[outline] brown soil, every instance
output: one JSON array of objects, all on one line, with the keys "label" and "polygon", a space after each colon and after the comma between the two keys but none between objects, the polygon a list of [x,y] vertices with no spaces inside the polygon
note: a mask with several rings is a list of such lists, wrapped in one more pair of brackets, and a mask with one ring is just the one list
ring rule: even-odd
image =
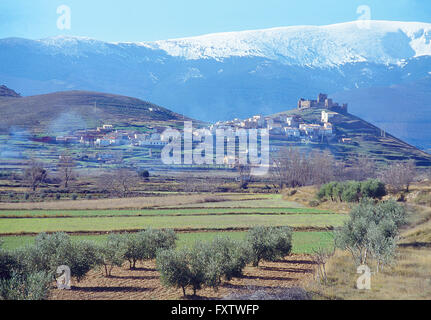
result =
[{"label": "brown soil", "polygon": [[[170,300],[183,299],[182,289],[167,288],[162,285],[155,267],[155,260],[137,264],[137,270],[129,270],[127,266],[114,269],[110,278],[103,277],[103,270],[94,270],[89,273],[86,278],[79,283],[72,282],[72,290],[64,290],[52,289],[51,300]],[[198,291],[198,297],[187,297],[187,299],[217,299],[225,297],[230,294],[247,290],[251,287],[255,290],[263,289],[267,290],[283,287],[290,287],[299,286],[312,277],[315,264],[310,255],[291,255],[283,260],[276,262],[262,262],[259,268],[249,266],[245,268],[243,277],[234,279],[229,282],[224,282],[217,292],[208,288]],[[187,294],[191,294],[191,289],[187,289]]]}]

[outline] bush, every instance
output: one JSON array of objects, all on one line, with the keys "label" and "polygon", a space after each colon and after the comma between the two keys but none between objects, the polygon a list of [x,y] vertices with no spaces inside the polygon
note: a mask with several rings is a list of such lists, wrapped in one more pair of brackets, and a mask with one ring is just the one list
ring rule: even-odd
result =
[{"label": "bush", "polygon": [[77,200],[78,196],[77,194],[72,194],[72,200],[75,200],[73,201]]},{"label": "bush", "polygon": [[89,241],[80,241],[72,242],[70,236],[64,233],[57,233],[50,235],[43,233],[36,237],[34,245],[16,251],[16,255],[20,263],[27,272],[35,271],[40,272],[46,272],[54,278],[58,266],[67,265],[71,270],[71,275],[77,278],[78,283],[97,263],[98,252],[96,245]]},{"label": "bush", "polygon": [[57,199],[55,200],[60,200],[61,198],[61,194],[57,193],[55,197]]},{"label": "bush", "polygon": [[98,251],[99,249],[99,259],[98,264],[103,265],[105,271],[105,275],[109,278],[112,274],[112,269],[116,266],[121,267],[125,260],[125,252],[126,250],[123,241],[123,236],[116,234],[110,234],[107,239],[106,242],[99,246]]},{"label": "bush", "polygon": [[361,183],[361,193],[362,197],[374,198],[375,199],[380,199],[386,195],[387,193],[386,189],[385,184],[377,179],[370,179],[366,181]]},{"label": "bush", "polygon": [[344,185],[344,188],[341,195],[341,198],[343,202],[358,202],[360,198],[361,184],[362,183],[354,181],[350,181]]},{"label": "bush", "polygon": [[219,266],[220,270],[220,275],[229,281],[234,277],[240,277],[244,268],[250,261],[250,248],[247,242],[243,241],[236,241],[229,238],[220,237],[216,237],[212,242],[210,246],[211,250],[216,256],[216,261]]},{"label": "bush", "polygon": [[26,200],[29,200],[30,196],[27,192],[24,196],[25,201]]},{"label": "bush", "polygon": [[182,288],[185,296],[187,286],[192,289],[194,294],[204,286],[211,287],[217,290],[223,278],[230,280],[235,276],[240,276],[248,261],[248,247],[246,242],[242,241],[235,241],[228,238],[217,237],[212,242],[196,242],[192,248],[183,249],[179,251],[171,250],[163,250],[159,251],[156,258],[158,269],[161,274],[161,278],[164,285]]},{"label": "bush", "polygon": [[2,249],[0,251],[0,280],[10,279],[12,277],[13,273],[20,269],[19,264],[19,263],[14,255],[10,252],[9,252]]},{"label": "bush", "polygon": [[65,263],[59,264],[57,267],[64,264],[70,267],[72,276],[76,277],[77,281],[80,282],[90,270],[94,268],[98,263],[98,252],[96,244],[90,241],[82,241],[72,242],[71,250],[64,253],[67,258],[65,259]]},{"label": "bush", "polygon": [[169,249],[174,248],[177,237],[173,230],[159,230],[147,229],[149,230],[144,230],[136,234],[123,234],[123,239],[122,239],[125,248],[124,257],[129,263],[131,269],[136,269],[136,262],[155,258],[158,250]]},{"label": "bush", "polygon": [[248,231],[246,238],[250,246],[250,259],[256,268],[261,260],[268,261],[275,261],[289,255],[292,247],[291,240],[292,242],[292,233],[290,227],[259,227],[255,227]]},{"label": "bush", "polygon": [[148,229],[138,234],[138,236],[143,243],[145,250],[143,259],[152,259],[156,258],[156,254],[158,250],[174,249],[176,245],[177,235],[173,230],[162,230]]},{"label": "bush", "polygon": [[182,288],[183,294],[185,297],[186,293],[186,288],[190,285],[191,279],[191,272],[189,268],[189,264],[188,253],[186,249],[175,251],[177,250],[163,250],[158,252],[156,260],[157,264],[157,268],[160,273],[161,280],[164,285],[169,287]]},{"label": "bush", "polygon": [[356,264],[357,265],[366,264],[370,256],[377,262],[377,272],[380,266],[389,263],[394,256],[400,227],[406,222],[406,213],[404,208],[392,200],[380,203],[376,205],[369,199],[363,199],[350,213],[350,218],[336,234],[336,246],[342,249],[349,250]]},{"label": "bush", "polygon": [[312,201],[308,201],[310,202],[308,203],[310,207],[316,207],[320,205],[320,202],[316,200],[310,200]]},{"label": "bush", "polygon": [[0,280],[0,300],[43,300],[47,299],[49,295],[49,291],[52,278],[48,273],[44,272],[33,272],[28,274],[14,274],[8,279],[4,279]]},{"label": "bush", "polygon": [[370,179],[362,182],[355,181],[335,182],[331,182],[322,186],[317,193],[317,197],[320,201],[325,200],[337,201],[344,202],[359,202],[363,198],[369,198],[380,199],[387,194],[385,184],[380,181],[376,179]]},{"label": "bush", "polygon": [[148,170],[140,170],[138,173],[139,177],[146,179],[148,179],[150,176],[150,174]]}]

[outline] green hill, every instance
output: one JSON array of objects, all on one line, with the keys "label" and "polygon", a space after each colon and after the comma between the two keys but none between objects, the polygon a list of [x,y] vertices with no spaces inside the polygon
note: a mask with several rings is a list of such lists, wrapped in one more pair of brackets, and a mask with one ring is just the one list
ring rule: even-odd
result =
[{"label": "green hill", "polygon": [[80,91],[68,91],[27,97],[11,96],[0,96],[0,132],[7,133],[12,128],[24,129],[33,134],[52,134],[66,132],[77,129],[94,128],[102,124],[112,124],[118,126],[138,127],[144,124],[154,124],[170,122],[184,121],[185,117],[169,110],[151,103],[134,98],[103,93]]},{"label": "green hill", "polygon": [[[316,148],[329,149],[338,158],[349,160],[359,154],[363,154],[380,162],[401,161],[412,159],[420,166],[431,166],[431,155],[426,153],[386,132],[366,121],[349,113],[339,114],[336,119],[329,121],[333,124],[335,137],[327,141],[312,142],[306,145]],[[303,110],[293,109],[276,115],[296,115],[301,116],[306,123],[320,123],[322,110],[318,108],[312,108]],[[346,138],[351,139],[351,143],[342,143],[341,138]]]}]

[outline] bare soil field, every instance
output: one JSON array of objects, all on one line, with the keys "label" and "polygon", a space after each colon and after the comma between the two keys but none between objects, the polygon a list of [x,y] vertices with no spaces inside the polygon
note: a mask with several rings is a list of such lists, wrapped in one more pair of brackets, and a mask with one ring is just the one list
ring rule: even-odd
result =
[{"label": "bare soil field", "polygon": [[[277,262],[262,262],[259,268],[249,266],[245,268],[243,277],[234,279],[229,282],[224,282],[217,291],[207,288],[199,291],[196,297],[188,296],[184,299],[181,289],[167,288],[162,285],[156,268],[155,261],[149,261],[138,264],[136,270],[129,270],[127,264],[120,268],[115,268],[110,278],[103,277],[103,270],[94,270],[89,273],[86,278],[79,283],[72,282],[72,290],[63,290],[53,289],[50,299],[55,300],[165,300],[188,299],[220,299],[234,293],[240,293],[246,291],[251,287],[255,290],[268,290],[286,287],[293,287],[300,286],[312,278],[315,264],[311,256],[302,254],[289,256]],[[191,289],[187,289],[187,294],[192,294]]]},{"label": "bare soil field", "polygon": [[18,203],[0,203],[0,210],[82,210],[135,209],[141,209],[158,207],[187,205],[191,204],[204,203],[209,201],[221,201],[236,200],[245,198],[237,195],[222,195],[200,194],[196,194],[188,195],[151,196],[147,197],[123,198],[91,200],[65,201],[38,202]]}]

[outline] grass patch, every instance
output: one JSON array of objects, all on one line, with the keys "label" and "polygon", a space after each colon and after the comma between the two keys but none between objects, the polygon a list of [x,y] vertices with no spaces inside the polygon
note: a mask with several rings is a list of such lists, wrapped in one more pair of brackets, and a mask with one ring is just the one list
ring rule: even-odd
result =
[{"label": "grass patch", "polygon": [[[332,245],[332,241],[331,232],[293,232],[293,236],[292,238],[293,244],[292,253],[303,254],[311,254],[316,246],[331,247]],[[179,238],[177,243],[178,249],[187,246],[192,246],[197,241],[210,241],[217,236],[225,236],[237,240],[241,240],[245,238],[246,232],[198,232],[194,233],[178,233]],[[10,250],[14,249],[33,243],[34,239],[34,236],[13,236],[11,237],[3,237],[4,244],[3,248]],[[72,240],[89,240],[97,242],[101,242],[106,239],[107,235],[87,235],[83,236],[72,236]]]},{"label": "grass patch", "polygon": [[251,215],[195,216],[166,216],[144,217],[112,217],[64,218],[44,218],[22,219],[5,218],[0,220],[0,234],[5,234],[31,232],[33,233],[63,231],[70,232],[85,231],[138,230],[150,227],[157,228],[190,229],[218,229],[247,228],[260,225],[265,226],[317,227],[321,228],[326,227],[334,227],[341,226],[347,217],[346,215],[334,214],[302,214],[280,215]]},{"label": "grass patch", "polygon": [[243,214],[288,214],[307,213],[312,214],[331,213],[330,211],[324,210],[305,208],[239,208],[206,208],[184,209],[153,209],[131,210],[48,210],[6,210],[0,211],[0,217],[17,217],[21,218],[54,217],[92,217],[115,216],[145,216],[168,215],[174,216],[179,215],[190,215]]}]

